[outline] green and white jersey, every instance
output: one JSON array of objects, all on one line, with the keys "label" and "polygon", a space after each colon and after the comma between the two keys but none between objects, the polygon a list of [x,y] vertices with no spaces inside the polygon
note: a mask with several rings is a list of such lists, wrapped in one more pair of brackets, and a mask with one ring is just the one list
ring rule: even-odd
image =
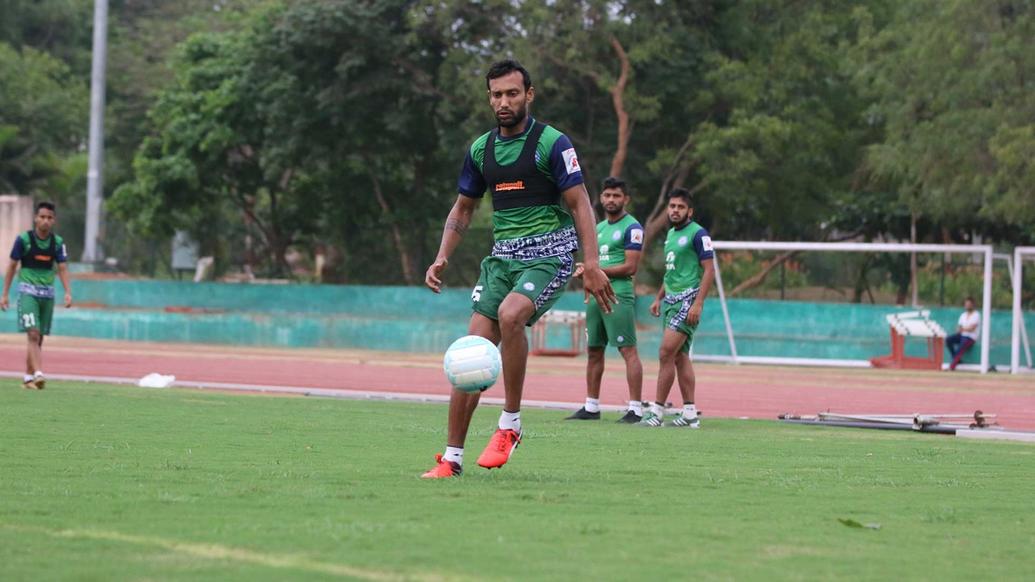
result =
[{"label": "green and white jersey", "polygon": [[10,255],[11,260],[22,263],[19,273],[19,292],[41,298],[54,298],[54,288],[55,272],[58,263],[63,263],[67,261],[67,250],[62,237],[52,233],[47,239],[41,239],[36,236],[33,231],[27,231],[20,234],[16,239]]},{"label": "green and white jersey", "polygon": [[[558,195],[566,189],[584,183],[577,156],[569,139],[557,129],[529,118],[526,129],[520,136],[501,137],[495,129],[477,138],[468,150],[458,183],[459,194],[475,198],[483,197],[487,188],[492,193],[494,207],[493,219],[494,239],[498,244],[563,232],[566,239],[575,236],[573,219]],[[495,157],[487,163],[486,152],[491,142]],[[526,148],[526,141],[533,136],[537,136],[534,146]],[[556,247],[556,240],[550,241]]]},{"label": "green and white jersey", "polygon": [[[622,265],[625,261],[627,251],[642,251],[644,231],[639,222],[627,213],[613,223],[605,219],[596,225],[599,259],[601,268]],[[630,296],[634,295],[633,278],[629,277],[611,277],[612,286],[616,294]]]},{"label": "green and white jersey", "polygon": [[664,246],[665,258],[665,274],[663,279],[666,295],[677,296],[683,293],[695,290],[699,287],[703,273],[702,261],[714,258],[711,239],[706,230],[693,220],[678,228],[669,228]]}]

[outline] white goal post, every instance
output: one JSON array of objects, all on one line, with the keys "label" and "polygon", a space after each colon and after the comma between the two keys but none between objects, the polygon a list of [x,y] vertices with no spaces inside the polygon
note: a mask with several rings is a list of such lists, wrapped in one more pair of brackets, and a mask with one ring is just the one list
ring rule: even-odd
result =
[{"label": "white goal post", "polygon": [[[1012,314],[1011,337],[1011,372],[1016,374],[1022,371],[1020,363],[1020,356],[1021,340],[1024,339],[1027,345],[1027,336],[1024,324],[1022,305],[1023,263],[1026,257],[1035,256],[1035,247],[1016,247],[1014,251],[1012,268]],[[1032,369],[1030,346],[1026,346],[1027,369]]]},{"label": "white goal post", "polygon": [[[992,304],[992,284],[994,253],[991,245],[833,242],[778,242],[746,241],[712,241],[715,252],[736,250],[753,251],[796,251],[914,253],[984,254],[983,267],[982,316],[979,372],[983,374],[989,371]],[[868,362],[842,361],[826,361],[818,359],[748,356],[738,356],[732,325],[730,319],[720,272],[718,256],[715,263],[716,284],[730,346],[730,356],[695,356],[695,359],[745,363],[820,365],[869,365]],[[1019,272],[1014,278],[1014,295],[1015,323],[1019,312]],[[1019,269],[1020,261],[1015,258],[1014,269]],[[1018,334],[1016,324],[1014,328],[1015,344]],[[1031,254],[1035,255],[1035,247],[1024,247],[1031,250]]]}]

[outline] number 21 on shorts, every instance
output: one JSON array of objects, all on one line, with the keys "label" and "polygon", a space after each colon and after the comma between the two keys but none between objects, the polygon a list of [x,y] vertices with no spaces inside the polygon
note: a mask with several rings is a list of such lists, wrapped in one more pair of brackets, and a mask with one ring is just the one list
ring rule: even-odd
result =
[{"label": "number 21 on shorts", "polygon": [[35,313],[26,313],[22,315],[22,322],[24,328],[30,328],[36,326]]}]

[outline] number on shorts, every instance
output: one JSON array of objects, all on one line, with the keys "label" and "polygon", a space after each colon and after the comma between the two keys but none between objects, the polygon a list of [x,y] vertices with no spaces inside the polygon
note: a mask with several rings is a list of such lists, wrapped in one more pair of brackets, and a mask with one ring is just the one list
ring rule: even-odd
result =
[{"label": "number on shorts", "polygon": [[478,285],[474,287],[471,296],[473,302],[479,302],[480,300],[481,293],[483,289],[483,285]]},{"label": "number on shorts", "polygon": [[36,327],[35,314],[33,313],[27,313],[22,315],[23,327],[27,328]]}]

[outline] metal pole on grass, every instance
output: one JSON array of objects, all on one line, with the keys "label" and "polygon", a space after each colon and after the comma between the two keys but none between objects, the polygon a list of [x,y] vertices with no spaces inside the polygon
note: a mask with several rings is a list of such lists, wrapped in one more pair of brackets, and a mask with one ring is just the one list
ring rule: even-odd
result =
[{"label": "metal pole on grass", "polygon": [[990,245],[986,245],[984,253],[984,268],[982,318],[981,341],[981,356],[980,371],[983,375],[989,371],[990,339],[992,304],[993,247]]},{"label": "metal pole on grass", "polygon": [[81,260],[86,263],[96,263],[103,257],[98,247],[98,241],[103,190],[104,124],[106,74],[108,0],[95,0],[91,81],[91,104],[87,183],[87,203],[84,248]]},{"label": "metal pole on grass", "polygon": [[714,250],[713,255],[713,261],[717,288],[724,319],[725,326],[729,342],[732,360],[733,364],[739,364],[738,359],[734,336],[730,319],[720,272],[718,252]]},{"label": "metal pole on grass", "polygon": [[1020,248],[1015,248],[1013,260],[1012,287],[1012,314],[1011,347],[1011,374],[1017,374],[1020,370],[1020,329],[1023,324],[1023,319],[1021,309],[1021,280],[1023,273],[1022,263],[1023,259]]}]

